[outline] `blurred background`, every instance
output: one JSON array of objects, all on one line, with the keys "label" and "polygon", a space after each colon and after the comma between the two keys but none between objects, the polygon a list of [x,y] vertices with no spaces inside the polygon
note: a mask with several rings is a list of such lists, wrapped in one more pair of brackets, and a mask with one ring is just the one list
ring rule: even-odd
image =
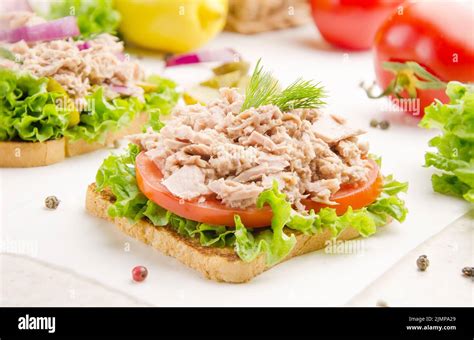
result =
[{"label": "blurred background", "polygon": [[[474,78],[474,2],[469,0],[422,0],[414,1],[392,0],[5,0],[0,3],[0,14],[15,10],[33,11],[50,20],[68,16],[76,16],[82,39],[103,33],[110,33],[123,40],[132,56],[153,58],[153,63],[143,62],[154,72],[168,72],[156,59],[163,59],[167,68],[188,64],[245,62],[237,65],[227,65],[210,75],[200,75],[198,67],[195,73],[194,87],[183,94],[187,103],[205,102],[216,96],[216,89],[223,86],[232,86],[244,89],[247,83],[250,65],[262,57],[269,64],[280,69],[290,67],[297,69],[304,62],[302,52],[314,60],[307,64],[308,75],[327,82],[328,87],[345,87],[344,83],[332,84],[332,76],[325,80],[325,73],[348,73],[359,82],[369,98],[390,97],[397,108],[419,118],[423,116],[424,108],[437,99],[447,103],[445,91],[447,81],[473,82]],[[316,63],[322,58],[336,60],[341,68],[330,71]],[[367,74],[366,68],[359,68],[357,61],[371,62],[375,75]],[[180,82],[189,83],[189,75],[171,74]]]}]

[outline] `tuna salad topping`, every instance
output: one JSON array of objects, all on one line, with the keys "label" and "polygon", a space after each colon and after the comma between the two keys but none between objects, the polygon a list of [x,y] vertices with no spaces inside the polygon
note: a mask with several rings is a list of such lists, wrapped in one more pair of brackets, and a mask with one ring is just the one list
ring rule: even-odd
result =
[{"label": "tuna salad topping", "polygon": [[[144,79],[144,73],[138,63],[128,60],[124,55],[124,46],[117,38],[109,34],[101,34],[87,41],[75,40],[71,38],[58,40],[35,42],[27,42],[23,40],[13,43],[1,43],[1,47],[11,51],[18,59],[18,64],[0,57],[0,66],[27,72],[37,77],[49,77],[55,79],[68,93],[71,97],[82,98],[91,92],[95,85],[104,86],[107,97],[113,98],[121,95],[143,97],[143,89],[136,84]],[[44,19],[28,12],[12,12],[1,17],[1,21],[11,29],[45,23]]]},{"label": "tuna salad topping", "polygon": [[284,112],[272,104],[241,110],[245,98],[234,89],[224,88],[220,90],[221,98],[206,105],[177,106],[166,124],[158,133],[152,130],[130,137],[133,142],[142,148],[163,174],[163,185],[176,196],[186,200],[204,201],[206,196],[213,195],[227,206],[235,208],[247,208],[255,205],[257,198],[262,191],[271,187],[276,180],[280,190],[287,195],[287,199],[299,210],[305,210],[301,200],[308,199],[326,204],[332,204],[331,195],[337,192],[343,185],[366,181],[371,163],[367,160],[368,144],[357,139],[364,131],[349,127],[343,118],[315,109],[292,109]]}]

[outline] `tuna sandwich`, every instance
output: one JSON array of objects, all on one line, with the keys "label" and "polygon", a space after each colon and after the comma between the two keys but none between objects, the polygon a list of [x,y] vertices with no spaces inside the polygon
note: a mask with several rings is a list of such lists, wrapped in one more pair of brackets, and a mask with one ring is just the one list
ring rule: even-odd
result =
[{"label": "tuna sandwich", "polygon": [[217,281],[244,282],[283,260],[327,246],[333,240],[346,240],[360,236],[368,237],[393,220],[404,221],[407,210],[398,195],[408,186],[380,173],[380,158],[369,154],[369,144],[360,138],[364,131],[350,125],[342,117],[322,110],[325,89],[311,81],[298,80],[283,90],[276,80],[258,64],[253,74],[245,96],[230,88],[221,88],[220,98],[205,105],[177,106],[161,130],[149,128],[146,132],[130,136],[131,143],[125,154],[109,156],[97,172],[96,182],[88,190],[87,208],[92,214],[112,220],[126,233],[147,243]]},{"label": "tuna sandwich", "polygon": [[[107,33],[85,36],[80,32],[76,17],[72,16],[49,21],[32,12],[17,11],[0,14],[0,149],[8,156],[0,161],[0,166],[24,166],[45,165],[64,158],[66,150],[67,156],[90,151],[113,141],[119,132],[128,128],[127,133],[140,132],[150,116],[156,117],[160,113],[167,113],[177,100],[174,83],[156,76],[146,79],[144,69],[125,54],[123,44],[117,37]],[[15,157],[12,153],[17,147],[23,151],[24,157]],[[38,157],[44,152],[45,158]]]}]

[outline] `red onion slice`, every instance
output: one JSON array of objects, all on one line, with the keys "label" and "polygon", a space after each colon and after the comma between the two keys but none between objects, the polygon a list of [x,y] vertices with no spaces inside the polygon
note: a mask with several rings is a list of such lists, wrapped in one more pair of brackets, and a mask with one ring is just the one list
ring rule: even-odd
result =
[{"label": "red onion slice", "polygon": [[5,40],[8,42],[13,43],[22,40],[27,42],[46,41],[62,39],[79,35],[80,33],[77,23],[76,17],[72,16],[65,17],[45,23],[31,26],[25,26],[10,30],[0,31],[0,40]]},{"label": "red onion slice", "polygon": [[230,48],[221,48],[223,49],[210,50],[206,50],[194,53],[190,53],[172,56],[166,60],[166,67],[206,62],[229,62],[236,61],[240,60],[240,55],[234,50]]},{"label": "red onion slice", "polygon": [[91,47],[90,43],[87,41],[84,42],[79,44],[77,44],[77,46],[80,51],[88,49]]}]

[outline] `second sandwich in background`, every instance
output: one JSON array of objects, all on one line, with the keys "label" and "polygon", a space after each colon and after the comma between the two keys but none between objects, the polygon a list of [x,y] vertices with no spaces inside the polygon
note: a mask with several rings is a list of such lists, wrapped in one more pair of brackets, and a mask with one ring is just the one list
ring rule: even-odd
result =
[{"label": "second sandwich in background", "polygon": [[32,12],[22,11],[3,14],[1,19],[9,28],[0,38],[0,150],[4,156],[0,160],[0,167],[24,167],[48,165],[60,161],[66,157],[92,151],[110,144],[127,134],[140,132],[148,121],[158,121],[158,115],[168,113],[178,100],[173,81],[154,76],[147,78],[141,66],[124,54],[123,43],[116,37],[106,33],[83,38],[77,24],[77,18],[73,16],[47,21]]}]

